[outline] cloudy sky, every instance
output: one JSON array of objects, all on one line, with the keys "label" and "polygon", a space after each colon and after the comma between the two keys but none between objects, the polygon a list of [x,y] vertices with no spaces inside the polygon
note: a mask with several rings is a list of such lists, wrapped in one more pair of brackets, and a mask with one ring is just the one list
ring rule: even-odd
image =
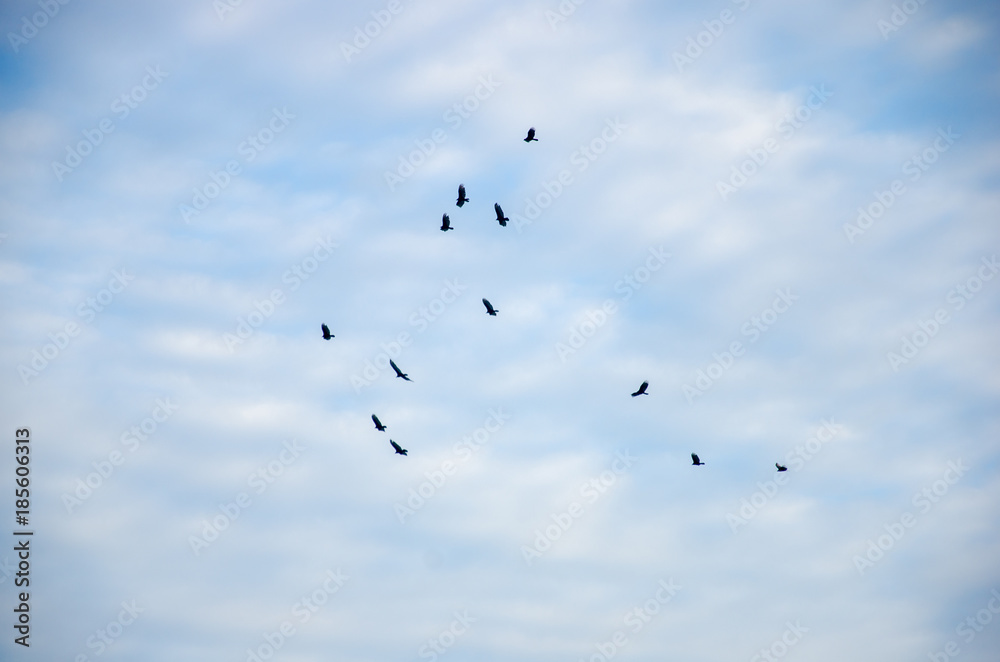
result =
[{"label": "cloudy sky", "polygon": [[[14,532],[15,429],[30,428],[30,649],[13,642],[17,552],[1,549],[3,660],[345,660],[588,660],[994,660],[1000,645],[1000,381],[998,377],[1000,16],[994,3],[906,0],[654,2],[648,0],[483,2],[194,0],[154,3],[13,0],[0,8],[0,278],[2,282],[2,490],[8,531]],[[413,381],[395,378],[390,357]],[[471,201],[456,207],[459,182]]]}]

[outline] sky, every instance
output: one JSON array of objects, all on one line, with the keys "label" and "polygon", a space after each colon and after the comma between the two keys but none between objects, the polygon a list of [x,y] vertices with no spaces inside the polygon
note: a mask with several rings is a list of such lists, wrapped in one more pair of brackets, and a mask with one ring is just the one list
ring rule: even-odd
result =
[{"label": "sky", "polygon": [[[711,3],[571,0],[488,2],[185,0],[169,3],[14,0],[0,6],[0,339],[3,445],[0,484],[10,543],[0,548],[2,660],[420,661],[919,660],[993,662],[1000,647],[1000,350],[1000,126],[1000,12],[989,2],[722,0]],[[28,457],[28,503],[14,499],[19,458]],[[26,573],[15,546],[31,539]],[[469,203],[456,206],[458,184],[466,185]]]}]

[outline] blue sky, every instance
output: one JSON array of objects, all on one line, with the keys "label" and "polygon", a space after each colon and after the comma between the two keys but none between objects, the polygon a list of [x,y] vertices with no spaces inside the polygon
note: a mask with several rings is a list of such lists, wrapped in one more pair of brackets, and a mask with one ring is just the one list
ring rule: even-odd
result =
[{"label": "blue sky", "polygon": [[[574,660],[946,659],[993,661],[1000,640],[998,394],[998,15],[990,3],[793,2],[437,3],[94,3],[6,2],[0,12],[0,244],[3,429],[32,428],[32,637],[29,651],[3,638],[3,660]],[[13,551],[0,551],[4,603],[13,607]],[[13,481],[13,441],[0,460],[5,481]],[[466,184],[470,203],[456,208],[457,184]],[[492,204],[500,202],[511,223],[498,226]],[[389,357],[414,380],[395,379]],[[628,396],[646,380],[649,396]],[[438,231],[445,212],[455,231]]]}]

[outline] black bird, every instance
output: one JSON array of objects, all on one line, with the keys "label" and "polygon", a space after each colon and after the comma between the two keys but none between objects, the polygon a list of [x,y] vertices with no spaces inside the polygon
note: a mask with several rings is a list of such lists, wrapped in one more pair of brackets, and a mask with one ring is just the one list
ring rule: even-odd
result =
[{"label": "black bird", "polygon": [[780,464],[776,462],[777,471],[779,472],[783,472],[787,471],[787,467]]},{"label": "black bird", "polygon": [[494,206],[497,217],[497,219],[501,226],[505,227],[510,218],[505,217],[502,209],[497,202]]},{"label": "black bird", "polygon": [[648,386],[648,381],[644,381],[640,386],[637,391],[631,394],[632,397],[636,397],[640,395],[644,395],[648,394],[646,390]]},{"label": "black bird", "polygon": [[331,334],[329,328],[324,322],[322,325],[321,323],[322,336],[324,340],[329,340],[335,336]]},{"label": "black bird", "polygon": [[701,466],[705,464],[706,463],[701,462],[697,454],[693,453],[691,455],[693,461],[693,465],[696,466]]},{"label": "black bird", "polygon": [[440,229],[442,231],[454,230],[453,229],[450,224],[450,219],[448,214],[443,214],[442,221],[442,225]]},{"label": "black bird", "polygon": [[406,456],[408,452],[407,450],[400,447],[397,443],[390,439],[390,443],[395,450],[396,454],[398,454]]},{"label": "black bird", "polygon": [[490,316],[496,316],[498,310],[494,308],[490,302],[487,299],[483,298],[482,301],[486,308],[487,312]]},{"label": "black bird", "polygon": [[380,431],[385,431],[386,427],[383,425],[374,413],[371,417],[374,423],[377,430]]},{"label": "black bird", "polygon": [[464,184],[460,184],[458,190],[458,198],[456,203],[458,207],[462,207],[465,203],[470,201],[466,196],[466,190]]},{"label": "black bird", "polygon": [[533,128],[529,128],[526,138],[524,138],[525,143],[526,142],[536,141],[538,140],[534,137],[535,135],[535,128],[531,127]]},{"label": "black bird", "polygon": [[407,381],[411,381],[407,374],[403,373],[394,362],[390,358],[390,366],[394,369],[397,378],[402,378]]}]

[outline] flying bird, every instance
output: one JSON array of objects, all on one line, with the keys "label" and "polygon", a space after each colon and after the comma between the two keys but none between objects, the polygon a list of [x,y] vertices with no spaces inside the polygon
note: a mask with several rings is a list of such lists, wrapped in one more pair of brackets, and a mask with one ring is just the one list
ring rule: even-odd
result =
[{"label": "flying bird", "polygon": [[778,472],[783,472],[787,471],[787,467],[780,464],[776,462],[775,464]]},{"label": "flying bird", "polygon": [[383,425],[374,413],[371,417],[374,423],[377,430],[380,431],[385,431],[386,427]]},{"label": "flying bird", "polygon": [[644,381],[640,386],[637,391],[631,394],[632,397],[636,397],[640,395],[647,395],[646,390],[648,386],[648,381]]},{"label": "flying bird", "polygon": [[442,231],[454,230],[453,229],[450,224],[450,219],[448,214],[443,214],[442,221],[442,225],[440,229]]},{"label": "flying bird", "polygon": [[524,138],[524,142],[538,141],[535,137],[535,128],[529,128],[526,138]]},{"label": "flying bird", "polygon": [[706,464],[702,462],[701,462],[698,455],[692,452],[691,456],[693,461],[693,465],[696,466],[700,466]]},{"label": "flying bird", "polygon": [[505,217],[502,209],[497,202],[494,206],[497,217],[497,219],[501,226],[505,227],[510,218]]},{"label": "flying bird", "polygon": [[494,308],[490,302],[487,299],[483,298],[482,301],[486,308],[487,312],[490,316],[496,316],[498,310]]},{"label": "flying bird", "polygon": [[460,184],[458,190],[457,206],[462,207],[465,203],[470,201],[466,196],[466,190],[464,184]]},{"label": "flying bird", "polygon": [[407,374],[403,373],[394,362],[390,358],[390,366],[394,369],[397,378],[401,378],[407,381],[411,381]]},{"label": "flying bird", "polygon": [[322,325],[321,323],[322,336],[324,340],[329,340],[335,336],[331,334],[329,328],[324,322]]},{"label": "flying bird", "polygon": [[406,456],[408,452],[407,450],[400,447],[397,443],[390,439],[390,443],[395,450],[395,453]]}]

